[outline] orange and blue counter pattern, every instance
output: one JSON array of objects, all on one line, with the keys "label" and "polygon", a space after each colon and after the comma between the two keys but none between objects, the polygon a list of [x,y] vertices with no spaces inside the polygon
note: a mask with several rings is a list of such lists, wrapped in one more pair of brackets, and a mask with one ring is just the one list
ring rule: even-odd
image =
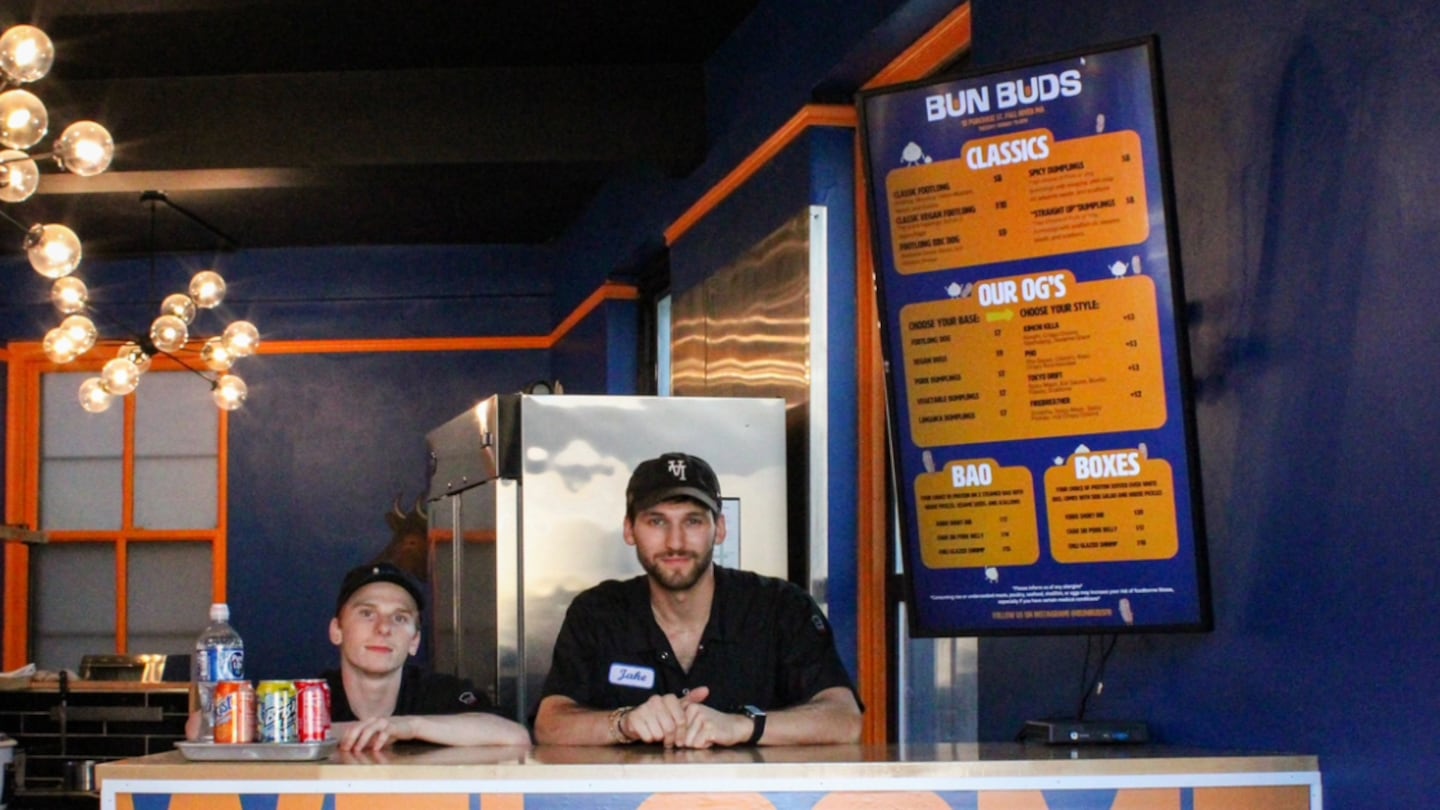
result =
[{"label": "orange and blue counter pattern", "polygon": [[353,793],[298,795],[161,794],[118,794],[115,810],[713,810],[889,810],[896,807],[917,810],[1309,810],[1310,794],[1306,786],[1270,786],[1258,787],[1154,788],[1038,791],[871,792],[686,793],[682,794],[603,793],[487,794],[369,794]]}]

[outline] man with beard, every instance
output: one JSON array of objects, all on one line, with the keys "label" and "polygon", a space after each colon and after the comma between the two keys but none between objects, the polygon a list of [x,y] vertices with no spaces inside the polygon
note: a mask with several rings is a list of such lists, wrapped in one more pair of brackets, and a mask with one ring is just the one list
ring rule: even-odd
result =
[{"label": "man with beard", "polygon": [[682,748],[853,742],[859,739],[862,711],[852,683],[836,651],[828,622],[808,594],[787,581],[714,565],[714,547],[726,539],[718,478],[704,459],[674,451],[638,465],[627,486],[623,539],[634,548],[645,574],[625,581],[607,581],[582,593],[573,600],[560,630],[533,726],[538,743],[596,745],[644,742]]}]

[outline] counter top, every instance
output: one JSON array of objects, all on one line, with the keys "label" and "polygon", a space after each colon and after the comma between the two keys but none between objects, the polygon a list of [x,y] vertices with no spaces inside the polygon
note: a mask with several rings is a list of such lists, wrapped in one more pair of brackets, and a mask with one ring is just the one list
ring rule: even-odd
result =
[{"label": "counter top", "polygon": [[602,747],[439,747],[403,744],[377,752],[336,752],[327,760],[311,762],[191,762],[178,751],[101,764],[96,772],[99,779],[189,780],[193,779],[256,780],[349,780],[542,779],[558,777],[591,781],[683,778],[688,774],[712,778],[737,777],[781,780],[802,774],[809,781],[828,779],[920,777],[972,778],[1113,775],[1316,772],[1318,759],[1311,755],[1204,751],[1152,746],[1103,746],[1075,747],[1038,745],[952,743],[898,746],[837,745],[690,750],[667,750],[654,746]]}]

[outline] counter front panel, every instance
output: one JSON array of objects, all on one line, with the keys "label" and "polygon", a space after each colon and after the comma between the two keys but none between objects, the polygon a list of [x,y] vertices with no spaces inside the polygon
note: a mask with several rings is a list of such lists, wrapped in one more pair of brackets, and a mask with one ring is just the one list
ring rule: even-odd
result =
[{"label": "counter front panel", "polygon": [[338,754],[323,762],[188,762],[177,751],[100,766],[102,810],[426,810],[692,810],[723,807],[774,810],[852,810],[902,807],[928,810],[1212,810],[1231,809],[1318,810],[1321,806],[1320,774],[1312,756],[1226,754],[1139,747],[1079,749],[1047,746],[943,744],[932,746],[824,746],[703,751],[666,751],[654,748],[440,748],[403,746],[377,754]]}]

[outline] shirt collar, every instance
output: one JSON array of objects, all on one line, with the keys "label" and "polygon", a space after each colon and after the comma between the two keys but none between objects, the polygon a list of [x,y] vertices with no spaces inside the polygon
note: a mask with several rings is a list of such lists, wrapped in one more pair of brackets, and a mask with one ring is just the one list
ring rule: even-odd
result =
[{"label": "shirt collar", "polygon": [[[663,631],[655,620],[650,601],[649,577],[643,574],[628,581],[626,591],[628,610],[638,619],[638,626],[644,628],[643,639],[637,637],[634,641],[648,649],[663,650],[668,646]],[[731,572],[717,564],[714,568],[715,592],[706,626],[702,634],[701,645],[727,640],[724,604],[728,601],[726,597],[731,588]]]}]

